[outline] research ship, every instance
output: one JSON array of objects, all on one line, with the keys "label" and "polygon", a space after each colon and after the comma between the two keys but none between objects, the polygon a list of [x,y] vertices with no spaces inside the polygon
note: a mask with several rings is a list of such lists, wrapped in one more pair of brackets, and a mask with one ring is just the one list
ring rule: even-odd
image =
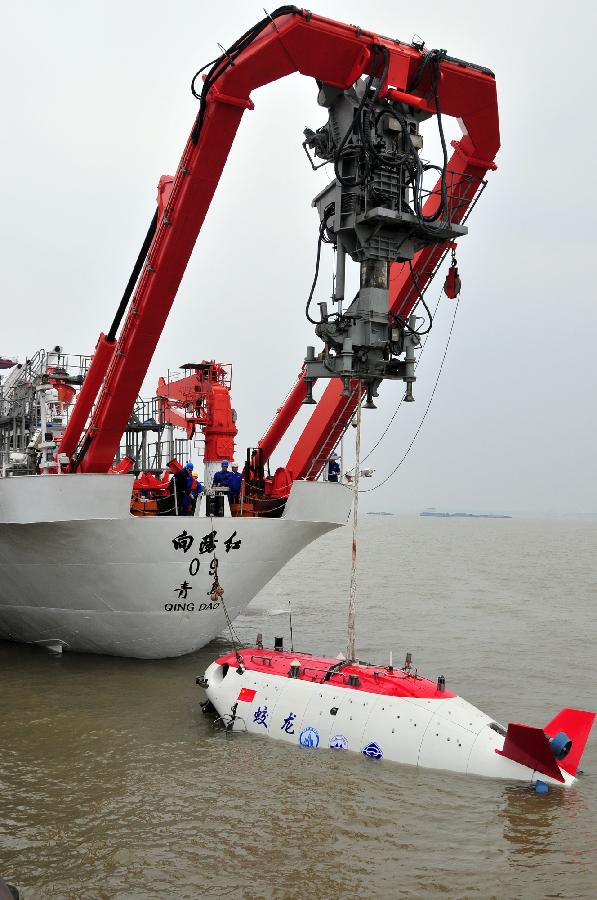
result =
[{"label": "research ship", "polygon": [[182,378],[160,379],[156,396],[149,401],[137,400],[111,473],[65,473],[58,448],[89,364],[86,357],[67,355],[57,346],[13,368],[0,387],[0,638],[39,645],[60,653],[65,650],[145,658],[172,657],[196,651],[222,631],[291,557],[325,532],[346,523],[352,501],[348,488],[324,482],[296,481],[281,498],[264,498],[258,469],[246,466],[251,488],[232,504],[225,492],[209,491],[198,496],[193,515],[184,515],[172,486],[179,462],[201,453],[205,461],[201,477],[208,486],[224,452],[232,459],[236,429],[230,399],[230,368],[209,361],[189,366]]},{"label": "research ship", "polygon": [[[197,650],[235,617],[289,558],[322,533],[347,521],[352,496],[344,485],[317,480],[360,408],[372,409],[383,381],[402,382],[405,402],[413,402],[417,352],[433,321],[423,295],[446,257],[452,255],[443,290],[452,301],[460,294],[455,242],[467,234],[467,219],[482,193],[500,143],[495,81],[492,71],[415,42],[407,43],[322,17],[294,6],[282,6],[265,16],[194,77],[191,87],[199,105],[175,175],[159,179],[156,208],[110,327],[99,335],[91,358],[66,359],[60,346],[11,368],[2,386],[0,509],[0,636],[62,649],[145,657],[172,656]],[[221,364],[209,360],[185,365],[183,377],[158,386],[152,410],[137,399],[244,114],[254,108],[253,95],[260,87],[297,72],[310,78],[324,124],[304,130],[302,145],[313,171],[326,165],[334,176],[312,201],[319,220],[315,274],[304,312],[323,347],[308,346],[298,377],[265,433],[246,454],[240,503],[211,490],[213,471],[233,452],[234,424]],[[169,484],[189,456],[186,441],[203,438],[207,494],[190,517],[182,515]],[[273,454],[304,403],[314,407],[287,461],[274,468]],[[323,244],[332,246],[336,262],[331,297],[313,306]],[[424,122],[438,128],[442,157],[432,163],[422,157]],[[351,301],[345,297],[347,261],[360,267],[360,290]],[[441,116],[456,118],[463,136],[447,148]],[[180,447],[166,429],[183,427]],[[281,338],[292,321],[291,314],[280,326]],[[326,385],[316,400],[318,382]],[[265,348],[259,363],[268,364]]]}]

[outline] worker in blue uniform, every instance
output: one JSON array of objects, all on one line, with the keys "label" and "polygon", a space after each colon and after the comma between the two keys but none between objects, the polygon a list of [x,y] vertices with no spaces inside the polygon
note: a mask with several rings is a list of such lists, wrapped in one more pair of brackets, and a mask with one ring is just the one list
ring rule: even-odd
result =
[{"label": "worker in blue uniform", "polygon": [[338,482],[341,469],[339,464],[337,461],[339,457],[336,452],[332,452],[329,458],[328,467],[328,481],[333,482]]},{"label": "worker in blue uniform", "polygon": [[212,483],[212,487],[224,488],[229,492],[231,485],[231,474],[229,471],[229,461],[224,459],[221,463],[221,470],[215,473]]},{"label": "worker in blue uniform", "polygon": [[185,467],[186,477],[186,489],[182,499],[182,515],[192,515],[194,510],[194,506],[192,493],[193,477],[193,465],[191,461],[187,462]]},{"label": "worker in blue uniform", "polygon": [[229,499],[230,503],[239,503],[242,486],[242,474],[238,472],[238,464],[233,462],[231,466],[229,493]]},{"label": "worker in blue uniform", "polygon": [[175,472],[170,484],[170,491],[175,497],[175,514],[180,515],[188,515],[191,513],[192,501],[190,494],[192,479],[193,465],[190,461],[185,466]]}]

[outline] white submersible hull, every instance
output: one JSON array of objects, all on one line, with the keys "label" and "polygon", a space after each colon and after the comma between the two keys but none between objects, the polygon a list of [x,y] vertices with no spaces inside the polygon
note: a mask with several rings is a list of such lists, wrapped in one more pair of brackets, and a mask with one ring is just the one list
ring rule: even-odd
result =
[{"label": "white submersible hull", "polygon": [[[143,658],[173,657],[197,651],[226,628],[225,609],[233,620],[287,562],[317,537],[347,522],[353,494],[342,485],[318,482],[295,482],[281,518],[205,517],[131,517],[129,510],[132,479],[123,475],[79,474],[54,476],[28,476],[0,479],[0,638],[75,651]],[[224,597],[213,593],[219,584]]]},{"label": "white submersible hull", "polygon": [[437,683],[418,676],[415,670],[355,663],[305,654],[255,648],[229,653],[213,662],[199,681],[227,731],[247,731],[312,750],[354,751],[377,763],[382,760],[457,773],[537,783],[567,787],[575,783],[578,767],[596,713],[574,709],[563,709],[544,729],[510,722],[506,730],[480,710],[447,689],[441,676]]}]

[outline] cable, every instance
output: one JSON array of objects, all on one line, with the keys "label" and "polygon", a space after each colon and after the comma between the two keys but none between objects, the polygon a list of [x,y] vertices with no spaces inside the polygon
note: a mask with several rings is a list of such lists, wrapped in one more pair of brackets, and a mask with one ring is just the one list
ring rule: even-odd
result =
[{"label": "cable", "polygon": [[[196,145],[199,139],[203,124],[208,94],[211,88],[227,69],[234,65],[237,57],[269,26],[274,23],[275,18],[285,15],[302,13],[297,7],[289,5],[280,7],[258,22],[247,31],[216,59],[202,67],[194,76],[191,83],[191,88],[193,95],[200,100],[200,106],[191,135],[191,141]],[[197,92],[195,86],[198,77],[209,65],[211,67],[205,79],[200,93]]]},{"label": "cable", "polygon": [[409,329],[410,333],[415,334],[420,337],[429,333],[433,326],[433,317],[427,305],[422,292],[419,287],[414,271],[411,260],[408,260],[408,262],[411,278],[418,294],[419,299],[422,303],[429,319],[429,324],[426,330],[422,331],[412,329],[405,323]]},{"label": "cable", "polygon": [[[373,44],[373,59],[371,72],[367,80],[361,100],[355,114],[334,155],[334,172],[338,182],[344,186],[351,187],[360,186],[366,182],[370,174],[370,166],[367,153],[372,150],[368,133],[368,128],[363,126],[363,118],[370,113],[382,87],[386,80],[389,68],[389,55],[386,47],[379,44]],[[355,130],[355,123],[358,128],[362,147],[361,158],[363,162],[364,173],[362,177],[353,179],[345,178],[339,173],[339,164],[344,155],[343,151],[350,135]],[[376,88],[370,97],[369,93],[376,74],[378,58],[380,51],[384,59],[384,66]],[[349,149],[348,153],[353,152]]]},{"label": "cable", "polygon": [[305,314],[306,317],[309,322],[314,325],[320,324],[310,316],[310,307],[318,278],[321,254],[321,246],[324,238],[325,226],[325,217],[320,226],[318,235],[317,248],[315,270],[310,292],[306,303]]},{"label": "cable", "polygon": [[423,173],[437,167],[433,166],[422,166],[418,154],[416,154],[417,162],[415,167],[414,198],[415,211],[422,224],[432,223],[438,220],[447,207],[447,189],[446,176],[448,157],[445,135],[443,129],[439,92],[440,63],[447,55],[445,50],[434,49],[425,54],[421,65],[413,80],[407,87],[407,92],[411,94],[421,81],[427,67],[431,66],[431,85],[433,93],[443,157],[443,164],[441,168],[440,201],[436,210],[432,215],[427,216],[423,214],[421,205],[422,177]]},{"label": "cable", "polygon": [[334,172],[338,182],[344,186],[349,186],[353,187],[363,184],[368,177],[369,173],[367,166],[365,168],[365,173],[362,179],[346,179],[341,176],[339,170],[339,166],[343,153],[344,147],[350,135],[354,131],[355,122],[359,122],[362,109],[367,100],[367,96],[373,80],[378,54],[378,45],[373,45],[374,56],[371,74],[367,80],[362,97],[356,112],[337,149],[334,156]]},{"label": "cable", "polygon": [[457,299],[450,329],[446,345],[440,366],[432,392],[426,408],[420,423],[410,443],[402,457],[394,469],[380,483],[369,489],[364,489],[361,493],[373,492],[383,485],[392,477],[405,461],[411,450],[419,434],[430,409],[436,391],[446,358],[453,331],[460,300],[460,295]]},{"label": "cable", "polygon": [[109,331],[106,337],[109,343],[113,343],[116,338],[117,331],[125,312],[143,266],[157,228],[158,213],[156,208],[152,219],[137,259],[117,310]]}]

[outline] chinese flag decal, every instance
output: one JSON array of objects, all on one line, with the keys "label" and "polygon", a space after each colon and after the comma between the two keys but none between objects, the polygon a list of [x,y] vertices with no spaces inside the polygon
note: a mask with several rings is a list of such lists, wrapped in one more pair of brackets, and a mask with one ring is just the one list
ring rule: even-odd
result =
[{"label": "chinese flag decal", "polygon": [[237,700],[239,701],[252,702],[257,692],[256,690],[243,687],[240,691]]}]

